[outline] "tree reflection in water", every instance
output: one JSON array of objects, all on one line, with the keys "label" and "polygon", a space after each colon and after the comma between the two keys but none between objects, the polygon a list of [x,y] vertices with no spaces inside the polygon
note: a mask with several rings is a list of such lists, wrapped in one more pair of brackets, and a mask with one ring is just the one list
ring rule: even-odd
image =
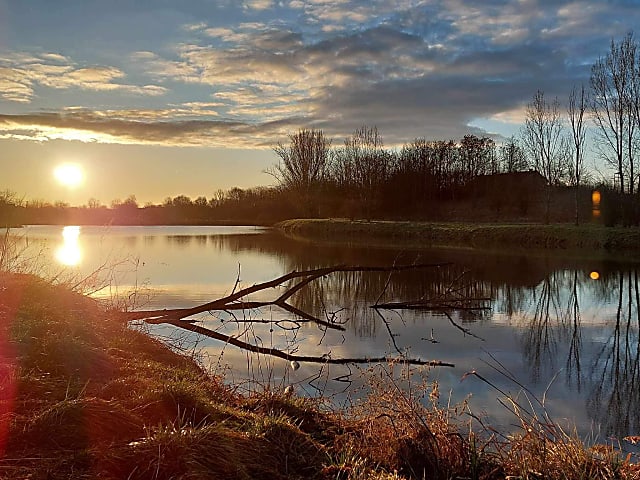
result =
[{"label": "tree reflection in water", "polygon": [[639,380],[640,358],[640,339],[639,335],[640,325],[640,293],[638,281],[638,269],[618,273],[616,292],[618,296],[617,308],[612,332],[603,341],[602,347],[593,361],[590,372],[592,388],[586,404],[591,418],[600,420],[605,419],[604,430],[607,434],[621,436],[640,433],[640,384]]},{"label": "tree reflection in water", "polygon": [[[390,329],[399,350],[420,348],[436,354],[457,355],[472,351],[465,357],[448,356],[442,359],[462,363],[483,349],[491,353],[508,352],[505,365],[517,371],[520,382],[545,388],[549,380],[558,376],[564,380],[552,385],[567,411],[580,409],[607,434],[619,436],[636,435],[640,432],[640,353],[638,332],[640,328],[638,270],[624,263],[575,259],[569,257],[537,257],[528,252],[491,254],[462,250],[428,250],[392,249],[309,243],[287,239],[277,234],[268,233],[259,235],[227,235],[192,238],[173,237],[169,241],[184,249],[190,243],[232,252],[249,252],[279,259],[281,271],[306,270],[341,264],[356,265],[388,265],[418,262],[452,262],[452,266],[432,270],[385,273],[345,272],[330,276],[298,293],[291,301],[296,307],[324,318],[336,315],[353,336],[367,339],[388,338]],[[450,341],[440,336],[440,330],[447,322],[446,317],[433,312],[400,315],[388,310],[380,317],[370,306],[379,301],[417,300],[440,298],[444,295],[472,298],[491,298],[492,310],[488,312],[460,309],[451,316],[454,321],[471,329],[488,342],[471,337]],[[498,332],[506,338],[505,332],[512,332],[512,345],[501,344],[490,336]]]},{"label": "tree reflection in water", "polygon": [[[252,249],[280,257],[284,271],[313,269],[332,264],[388,264],[426,261],[453,262],[450,267],[435,270],[382,274],[347,272],[325,279],[306,291],[299,293],[294,300],[298,308],[318,313],[340,315],[352,332],[359,337],[387,336],[386,325],[370,306],[383,294],[385,300],[436,298],[446,293],[475,298],[492,298],[492,312],[458,311],[453,318],[462,324],[489,325],[501,316],[520,330],[522,355],[529,379],[522,382],[544,382],[559,375],[564,379],[566,403],[585,402],[589,418],[607,435],[637,435],[640,430],[640,352],[638,331],[640,327],[638,270],[624,270],[624,264],[541,257],[526,254],[512,255],[479,255],[475,252],[457,251],[431,251],[364,248],[309,244],[268,236],[220,237],[218,241],[235,250]],[[421,326],[423,317],[406,316],[413,326]],[[430,331],[421,330],[422,340],[430,337]],[[401,349],[413,347],[408,343],[399,345]],[[388,313],[387,320],[392,319],[393,313]],[[593,275],[595,267],[600,275]]]}]

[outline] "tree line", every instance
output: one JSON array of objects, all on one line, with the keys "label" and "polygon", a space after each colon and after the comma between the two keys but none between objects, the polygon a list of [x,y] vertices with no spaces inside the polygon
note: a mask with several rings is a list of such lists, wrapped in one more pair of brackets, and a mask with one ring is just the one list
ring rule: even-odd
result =
[{"label": "tree line", "polygon": [[341,146],[333,147],[332,142],[321,130],[303,129],[289,136],[289,145],[279,143],[274,149],[281,161],[269,172],[276,178],[278,185],[299,207],[306,216],[346,216],[372,218],[376,217],[415,216],[439,203],[467,197],[469,193],[465,188],[478,176],[528,170],[525,152],[514,137],[499,148],[492,138],[467,134],[459,141],[435,141],[419,138],[399,149],[385,149],[382,136],[376,127],[363,126],[346,138]]},{"label": "tree line", "polygon": [[269,187],[260,187],[245,189],[235,187],[225,191],[219,190],[209,199],[203,196],[192,199],[185,195],[168,197],[160,204],[148,204],[140,205],[135,196],[131,195],[124,200],[116,199],[107,206],[92,198],[83,206],[73,206],[62,202],[24,201],[11,191],[0,192],[0,227],[36,224],[121,225],[216,225],[223,224],[244,225],[249,224],[266,225],[295,216],[295,210],[287,210],[288,203],[283,192]]},{"label": "tree line", "polygon": [[[431,141],[419,138],[397,150],[385,149],[382,138],[376,127],[362,126],[336,147],[322,130],[304,129],[289,135],[289,145],[280,143],[273,149],[281,161],[269,172],[277,179],[279,188],[285,190],[305,208],[308,215],[354,214],[367,217],[404,214],[413,215],[433,208],[444,201],[460,199],[475,191],[469,188],[481,176],[528,171],[537,172],[545,181],[543,200],[544,221],[550,222],[555,191],[560,187],[573,187],[575,223],[579,222],[581,185],[588,179],[585,158],[587,143],[587,121],[592,120],[595,136],[595,152],[614,175],[599,178],[610,199],[610,205],[618,205],[617,211],[612,211],[609,223],[640,224],[640,173],[637,160],[640,143],[640,46],[631,31],[620,41],[612,40],[608,52],[592,65],[589,86],[581,85],[573,87],[563,110],[559,98],[548,99],[540,89],[526,106],[525,122],[520,134],[497,146],[493,139],[469,134],[458,141]],[[331,204],[327,198],[337,198],[340,205]]]}]

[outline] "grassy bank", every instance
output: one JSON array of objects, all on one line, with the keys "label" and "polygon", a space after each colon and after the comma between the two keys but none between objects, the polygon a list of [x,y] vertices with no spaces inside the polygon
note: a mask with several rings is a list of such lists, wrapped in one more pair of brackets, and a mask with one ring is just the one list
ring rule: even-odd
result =
[{"label": "grassy bank", "polygon": [[[206,374],[192,358],[174,352],[144,334],[126,327],[116,312],[107,311],[92,300],[29,275],[0,274],[0,392],[0,478],[61,479],[260,479],[324,479],[475,478],[479,479],[528,478],[639,478],[640,470],[606,446],[591,449],[553,427],[524,421],[522,433],[509,438],[468,431],[462,409],[439,407],[436,385],[428,385],[411,395],[402,392],[382,368],[372,378],[372,395],[348,411],[328,410],[320,400],[305,399],[268,389],[252,395],[240,395],[236,388]],[[428,407],[418,400],[426,395]]]},{"label": "grassy bank", "polygon": [[369,244],[375,244],[435,246],[455,246],[492,249],[501,248],[515,248],[549,250],[575,250],[598,253],[614,253],[627,255],[640,256],[640,228],[607,228],[597,225],[587,225],[553,224],[549,225],[533,224],[492,224],[446,223],[372,221],[354,221],[343,219],[296,219],[278,223],[274,226],[287,234],[306,238]]}]

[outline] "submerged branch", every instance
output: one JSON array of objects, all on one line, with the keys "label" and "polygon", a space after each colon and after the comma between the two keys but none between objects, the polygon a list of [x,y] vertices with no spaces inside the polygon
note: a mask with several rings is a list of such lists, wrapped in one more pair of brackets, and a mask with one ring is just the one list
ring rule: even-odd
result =
[{"label": "submerged branch", "polygon": [[441,366],[454,367],[454,364],[435,360],[423,360],[418,358],[398,357],[367,357],[345,358],[333,358],[329,355],[315,356],[310,356],[291,354],[279,349],[259,346],[239,340],[238,338],[219,333],[197,325],[180,321],[165,323],[181,328],[236,346],[242,349],[256,353],[264,354],[290,361],[328,364],[377,363],[383,362],[425,366]]},{"label": "submerged branch", "polygon": [[[238,283],[237,281],[233,293],[225,297],[190,308],[169,309],[123,312],[122,317],[124,321],[140,320],[149,324],[167,324],[233,345],[245,350],[291,361],[330,364],[397,362],[412,365],[435,366],[454,366],[453,364],[440,361],[406,357],[393,342],[400,356],[395,357],[387,356],[383,357],[333,358],[328,354],[320,356],[306,356],[293,354],[279,349],[264,347],[242,341],[236,337],[226,335],[197,324],[198,320],[188,318],[201,313],[216,311],[254,310],[265,307],[276,306],[305,321],[316,323],[325,330],[332,329],[344,331],[344,326],[334,322],[323,320],[294,306],[287,302],[293,295],[316,280],[336,272],[392,272],[430,268],[437,268],[448,265],[448,263],[433,263],[431,264],[418,264],[370,267],[341,265],[302,271],[294,271],[267,282],[260,283],[237,291]],[[273,288],[279,287],[288,282],[292,282],[281,295],[271,301],[249,301],[241,300],[252,294]],[[391,308],[386,304],[374,305],[373,308]],[[247,322],[258,322],[261,320],[251,320]],[[394,334],[389,330],[392,340]]]},{"label": "submerged branch", "polygon": [[[255,308],[274,305],[278,306],[289,305],[285,303],[293,294],[311,282],[332,273],[339,272],[376,272],[399,271],[429,268],[436,268],[447,265],[449,263],[436,263],[432,264],[418,264],[384,267],[366,267],[341,265],[304,271],[294,271],[267,282],[260,283],[240,290],[228,296],[203,304],[189,308],[150,310],[143,311],[123,312],[123,320],[153,320],[158,322],[179,320],[204,312],[242,309],[242,304],[249,308]],[[288,281],[303,278],[300,282],[292,286],[276,299],[268,302],[239,302],[240,299],[257,292],[280,286]],[[344,329],[332,324],[331,328]]]}]

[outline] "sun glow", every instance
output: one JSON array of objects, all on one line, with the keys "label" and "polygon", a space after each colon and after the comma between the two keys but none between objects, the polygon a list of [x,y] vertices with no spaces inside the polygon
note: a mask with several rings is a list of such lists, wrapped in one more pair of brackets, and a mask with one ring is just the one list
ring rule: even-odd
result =
[{"label": "sun glow", "polygon": [[54,169],[54,175],[57,181],[64,186],[71,188],[75,188],[82,184],[84,177],[83,169],[77,164],[66,163],[58,166]]},{"label": "sun glow", "polygon": [[66,266],[75,266],[79,264],[82,258],[82,253],[79,245],[80,227],[78,226],[67,226],[62,229],[63,244],[56,250],[55,255],[58,262]]}]

